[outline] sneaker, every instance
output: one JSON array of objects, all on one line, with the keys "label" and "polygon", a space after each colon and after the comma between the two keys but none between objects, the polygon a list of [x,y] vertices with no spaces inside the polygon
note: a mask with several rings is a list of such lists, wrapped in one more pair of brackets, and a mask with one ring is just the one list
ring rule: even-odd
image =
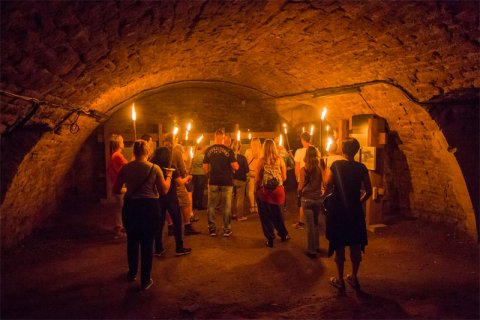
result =
[{"label": "sneaker", "polygon": [[230,230],[226,230],[225,232],[224,230],[223,236],[226,237],[230,237],[228,236],[232,235],[232,231]]},{"label": "sneaker", "polygon": [[191,248],[187,248],[183,247],[185,248],[176,249],[176,256],[178,256],[187,255],[191,253]]},{"label": "sneaker", "polygon": [[150,279],[146,284],[142,284],[142,287],[141,285],[142,290],[146,291],[147,290],[153,285],[153,279]]},{"label": "sneaker", "polygon": [[129,273],[127,273],[127,281],[132,282],[136,280],[136,275],[133,275]]},{"label": "sneaker", "polygon": [[237,221],[244,221],[248,219],[246,216],[245,216],[238,218]]},{"label": "sneaker", "polygon": [[273,248],[273,240],[266,240],[265,245],[270,248]]},{"label": "sneaker", "polygon": [[199,231],[193,228],[193,226],[189,225],[185,225],[184,234],[185,236],[192,235],[196,235],[201,234],[201,231]]},{"label": "sneaker", "polygon": [[160,257],[165,253],[166,249],[164,248],[160,249],[162,250],[157,250],[154,252],[154,256]]},{"label": "sneaker", "polygon": [[215,230],[210,230],[209,233],[210,237],[211,235],[212,237],[217,235]]},{"label": "sneaker", "polygon": [[303,230],[305,228],[305,224],[302,222],[298,222],[292,225],[292,227],[294,227],[296,229]]}]

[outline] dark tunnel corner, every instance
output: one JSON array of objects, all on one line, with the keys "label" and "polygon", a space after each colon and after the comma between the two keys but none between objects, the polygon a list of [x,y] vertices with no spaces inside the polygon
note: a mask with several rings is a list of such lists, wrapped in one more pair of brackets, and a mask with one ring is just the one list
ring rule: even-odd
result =
[{"label": "dark tunnel corner", "polygon": [[427,109],[442,131],[449,145],[449,149],[455,156],[462,171],[473,206],[475,214],[477,234],[477,241],[480,241],[479,222],[479,152],[479,130],[480,88],[473,88],[461,89],[452,91],[442,95],[434,97],[428,101],[429,106]]}]

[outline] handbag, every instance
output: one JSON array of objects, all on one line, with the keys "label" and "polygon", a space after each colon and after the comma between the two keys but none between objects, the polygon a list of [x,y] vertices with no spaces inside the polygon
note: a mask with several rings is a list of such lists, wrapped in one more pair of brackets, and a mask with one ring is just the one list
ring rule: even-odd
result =
[{"label": "handbag", "polygon": [[278,180],[277,179],[273,177],[274,178],[269,179],[264,186],[265,188],[270,189],[272,190],[277,188],[280,184]]}]

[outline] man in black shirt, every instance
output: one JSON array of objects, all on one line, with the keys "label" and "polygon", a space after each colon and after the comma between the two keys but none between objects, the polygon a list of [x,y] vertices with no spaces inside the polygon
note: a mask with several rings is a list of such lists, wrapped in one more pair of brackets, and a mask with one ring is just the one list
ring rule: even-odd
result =
[{"label": "man in black shirt", "polygon": [[239,166],[232,150],[223,144],[225,135],[222,130],[215,131],[215,144],[211,146],[205,151],[205,155],[203,163],[203,168],[205,172],[209,177],[208,200],[208,225],[210,236],[216,236],[215,213],[215,208],[219,202],[223,205],[223,237],[229,237],[232,233],[230,225],[231,219],[231,207],[233,187],[233,171],[238,170]]}]

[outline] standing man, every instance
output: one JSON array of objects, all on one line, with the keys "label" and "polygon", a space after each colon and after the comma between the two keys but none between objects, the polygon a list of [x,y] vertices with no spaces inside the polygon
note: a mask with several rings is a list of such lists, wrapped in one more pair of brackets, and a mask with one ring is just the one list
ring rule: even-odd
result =
[{"label": "standing man", "polygon": [[[295,174],[297,182],[299,182],[301,169],[305,166],[304,160],[307,148],[310,146],[310,141],[311,137],[308,132],[304,132],[300,135],[301,139],[302,148],[297,149],[295,153],[294,159],[295,163]],[[292,226],[298,229],[304,229],[305,227],[304,218],[304,214],[303,210],[301,206],[299,206],[299,221]]]},{"label": "standing man", "polygon": [[232,150],[223,144],[224,143],[225,133],[220,129],[215,132],[215,144],[206,149],[203,164],[203,169],[209,177],[208,196],[208,226],[210,236],[216,236],[215,213],[215,209],[219,202],[222,204],[223,218],[223,237],[229,237],[232,233],[230,225],[231,219],[231,206],[233,187],[233,171],[238,170],[239,166]]}]

